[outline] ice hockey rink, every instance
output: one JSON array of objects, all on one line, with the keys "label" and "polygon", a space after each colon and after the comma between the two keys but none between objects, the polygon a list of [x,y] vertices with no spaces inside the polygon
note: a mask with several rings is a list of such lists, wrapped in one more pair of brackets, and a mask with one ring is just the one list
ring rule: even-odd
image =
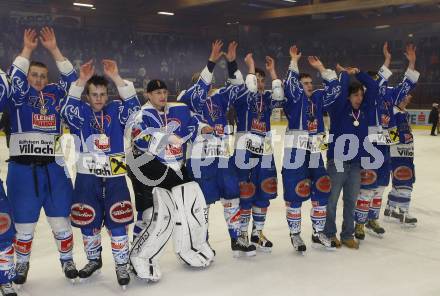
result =
[{"label": "ice hockey rink", "polygon": [[[417,178],[412,203],[412,214],[418,218],[419,222],[416,228],[402,228],[398,223],[387,223],[381,218],[386,231],[383,239],[367,235],[366,240],[362,242],[359,250],[353,250],[343,247],[333,252],[311,247],[311,223],[309,217],[310,204],[306,203],[303,209],[303,237],[307,243],[308,250],[304,256],[297,255],[291,245],[285,217],[285,210],[282,195],[281,175],[279,173],[279,196],[270,206],[265,232],[266,236],[274,242],[272,254],[258,253],[256,257],[233,259],[221,205],[216,203],[210,210],[210,243],[217,253],[215,261],[207,270],[190,269],[176,259],[170,242],[160,263],[163,274],[161,282],[148,284],[133,278],[125,293],[120,289],[116,281],[113,260],[108,236],[103,234],[103,267],[101,273],[87,282],[73,285],[64,279],[50,228],[42,214],[35,236],[28,280],[18,295],[61,295],[65,296],[108,295],[194,295],[354,295],[392,295],[433,296],[440,295],[439,271],[440,267],[440,216],[439,199],[440,137],[431,137],[428,130],[415,130],[415,158]],[[75,240],[74,255],[77,267],[81,268],[86,262],[80,231],[74,229]],[[4,161],[8,156],[4,137],[0,137],[1,165],[1,179],[6,180],[7,166]],[[280,168],[282,153],[279,142],[275,147],[276,164]],[[340,202],[338,212],[338,229],[341,223],[342,202]],[[284,130],[284,126],[275,126],[279,134]]]}]

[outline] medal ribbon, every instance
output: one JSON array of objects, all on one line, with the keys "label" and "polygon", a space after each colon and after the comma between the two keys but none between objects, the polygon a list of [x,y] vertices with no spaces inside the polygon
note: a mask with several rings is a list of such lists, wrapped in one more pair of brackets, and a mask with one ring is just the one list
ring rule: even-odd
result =
[{"label": "medal ribbon", "polygon": [[104,127],[104,115],[102,110],[101,112],[101,125],[100,125],[96,116],[94,112],[93,111],[95,121],[98,127],[99,131],[101,134],[105,134]]}]

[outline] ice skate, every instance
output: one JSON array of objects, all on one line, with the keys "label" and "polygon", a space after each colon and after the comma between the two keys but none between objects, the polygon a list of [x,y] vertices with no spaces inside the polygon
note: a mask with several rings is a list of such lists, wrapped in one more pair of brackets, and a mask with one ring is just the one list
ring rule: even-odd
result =
[{"label": "ice skate", "polygon": [[128,270],[128,264],[119,264],[117,265],[116,266],[116,274],[118,283],[121,287],[122,290],[126,290],[128,283],[129,285],[130,280],[130,276]]},{"label": "ice skate", "polygon": [[266,238],[262,231],[263,230],[255,230],[255,228],[252,232],[251,239],[251,244],[255,246],[256,249],[260,251],[269,253],[272,251],[273,243]]},{"label": "ice skate", "polygon": [[13,287],[12,283],[8,283],[0,285],[0,289],[1,293],[2,296],[17,296],[17,294]]},{"label": "ice skate", "polygon": [[372,219],[374,220],[369,220],[366,225],[365,225],[370,234],[371,234],[380,238],[383,238],[383,235],[385,232],[384,228],[380,226],[377,219]]},{"label": "ice skate", "polygon": [[251,257],[256,255],[256,249],[255,245],[251,244],[249,244],[249,241],[247,232],[242,232],[238,238],[236,239],[231,239],[231,248],[233,253],[233,257],[235,258],[242,257]]},{"label": "ice skate", "polygon": [[290,234],[291,242],[295,250],[296,251],[300,253],[298,254],[304,255],[307,248],[299,233],[297,234]]},{"label": "ice skate", "polygon": [[74,260],[69,260],[62,263],[62,269],[66,278],[73,284],[75,283],[75,280],[78,276],[78,270],[77,270],[74,262],[72,261]]},{"label": "ice skate", "polygon": [[15,269],[16,271],[16,276],[14,280],[13,280],[16,285],[17,285],[17,287],[18,291],[25,282],[26,282],[29,269],[30,265],[29,266],[29,262],[17,262],[16,265]]},{"label": "ice skate", "polygon": [[323,246],[328,250],[332,251],[336,250],[336,244],[330,239],[322,232],[317,232],[314,231],[313,235],[312,233],[312,242],[313,242],[315,247],[318,246]]},{"label": "ice skate", "polygon": [[102,259],[100,258],[96,260],[89,260],[89,261],[78,273],[78,277],[80,278],[80,282],[83,282],[90,278],[93,274],[97,275],[98,274],[101,272],[102,264]]},{"label": "ice skate", "polygon": [[384,212],[384,216],[388,218],[388,220],[390,220],[394,218],[395,220],[401,223],[405,226],[415,227],[417,223],[417,218],[416,218],[412,216],[407,212],[401,210],[400,208],[398,212],[397,210],[398,209],[387,206],[387,207]]}]

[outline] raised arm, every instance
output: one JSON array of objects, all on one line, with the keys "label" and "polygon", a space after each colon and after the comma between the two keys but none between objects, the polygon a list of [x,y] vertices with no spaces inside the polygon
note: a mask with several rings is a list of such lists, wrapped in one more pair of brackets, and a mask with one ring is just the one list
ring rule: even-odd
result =
[{"label": "raised arm", "polygon": [[419,78],[420,74],[415,68],[416,56],[416,48],[413,44],[409,44],[406,48],[405,55],[408,60],[408,67],[405,73],[403,80],[400,84],[395,87],[387,89],[391,92],[390,96],[392,99],[394,105],[398,105],[408,94],[411,90],[415,88]]},{"label": "raised arm", "polygon": [[295,45],[290,47],[289,52],[291,59],[286,79],[284,83],[284,92],[287,102],[291,102],[295,103],[299,102],[301,98],[304,93],[304,90],[300,82],[299,77],[299,72],[298,63],[302,55],[301,53]]},{"label": "raised arm", "polygon": [[323,103],[324,107],[327,107],[334,103],[336,99],[340,94],[341,87],[335,71],[330,69],[326,69],[322,62],[320,61],[318,57],[314,56],[309,56],[308,61],[311,66],[320,72],[322,79],[323,77],[324,86]]},{"label": "raised arm", "polygon": [[44,27],[40,32],[40,36],[39,38],[42,44],[49,52],[53,58],[56,63],[57,67],[60,72],[60,78],[58,84],[59,88],[64,91],[68,93],[69,88],[72,83],[78,79],[77,74],[74,69],[70,61],[66,58],[63,55],[58,47],[55,33],[53,29],[49,27]]},{"label": "raised arm", "polygon": [[275,60],[269,56],[266,56],[266,69],[270,74],[272,81],[272,87],[271,104],[274,108],[281,107],[284,101],[284,93],[282,85],[282,81],[278,78],[276,71],[275,62]]},{"label": "raised arm", "polygon": [[11,98],[15,106],[18,106],[24,104],[28,98],[29,86],[27,78],[28,73],[30,64],[30,59],[33,52],[38,45],[38,40],[36,31],[32,29],[25,29],[23,37],[23,48],[20,54],[16,58],[13,63],[10,69],[11,85]]},{"label": "raised arm", "polygon": [[134,113],[140,109],[140,105],[133,83],[127,80],[122,79],[119,73],[118,67],[116,61],[107,59],[104,59],[102,62],[105,75],[111,79],[115,84],[117,86],[118,92],[122,101],[116,101],[117,106],[118,110],[118,118],[121,124],[121,125],[125,126],[130,116]]},{"label": "raised arm", "polygon": [[222,41],[217,40],[212,43],[211,53],[206,67],[202,71],[198,79],[193,86],[188,89],[181,92],[177,100],[181,101],[189,106],[192,111],[202,115],[202,110],[208,96],[208,93],[211,87],[212,80],[214,68],[217,62],[223,54],[221,50],[223,45]]},{"label": "raised arm", "polygon": [[92,60],[91,60],[84,64],[80,68],[80,76],[78,80],[72,84],[70,88],[66,99],[62,102],[61,115],[62,117],[69,127],[79,129],[81,129],[84,123],[85,107],[85,103],[81,100],[81,96],[83,92],[85,86],[88,80],[93,76],[95,72],[95,68]]}]

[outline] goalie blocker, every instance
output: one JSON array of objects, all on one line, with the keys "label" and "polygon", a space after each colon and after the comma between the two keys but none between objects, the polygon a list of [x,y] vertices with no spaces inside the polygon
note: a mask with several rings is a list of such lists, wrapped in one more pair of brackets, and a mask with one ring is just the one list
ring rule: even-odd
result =
[{"label": "goalie blocker", "polygon": [[140,172],[149,179],[159,180],[150,175],[163,173],[163,180],[156,186],[147,186],[137,179],[132,170],[129,175],[132,181],[136,199],[136,207],[138,211],[138,219],[134,231],[135,237],[130,255],[130,261],[134,272],[138,278],[150,281],[157,281],[162,277],[158,263],[168,241],[172,238],[176,255],[184,262],[192,267],[201,268],[209,266],[214,259],[215,254],[207,242],[208,223],[207,218],[207,208],[203,194],[198,184],[190,180],[182,168],[183,178],[179,177],[177,173],[156,159],[155,159],[140,168]]}]

